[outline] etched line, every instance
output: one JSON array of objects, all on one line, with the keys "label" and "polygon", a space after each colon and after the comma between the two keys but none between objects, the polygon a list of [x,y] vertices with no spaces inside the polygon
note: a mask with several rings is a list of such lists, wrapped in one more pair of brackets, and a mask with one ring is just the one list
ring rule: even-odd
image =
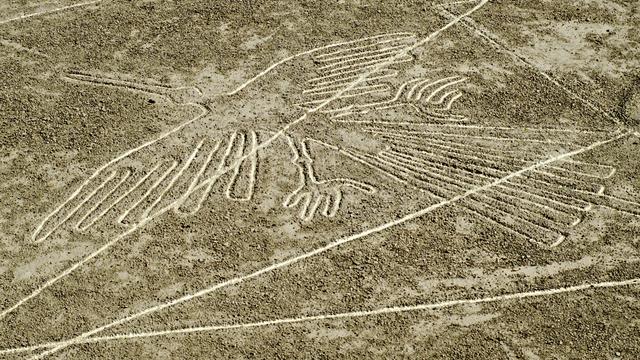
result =
[{"label": "etched line", "polygon": [[[329,49],[346,45],[351,45],[363,41],[380,39],[384,37],[395,36],[395,38],[379,41],[373,44],[366,45],[367,48],[396,41],[413,37],[415,35],[408,33],[396,33],[392,34],[386,34],[374,36],[368,38],[344,42],[333,44],[310,50],[285,58],[273,64],[252,78],[248,80],[234,90],[227,94],[233,96],[277,67],[297,57],[320,52]],[[318,57],[335,55],[342,52],[353,50],[359,50],[359,47],[348,49],[344,49],[331,53],[326,53],[322,55],[318,55]],[[364,80],[367,76],[360,76],[355,80],[356,84]],[[388,64],[384,63],[382,64],[378,64],[377,68],[380,69]],[[457,23],[461,20],[457,19],[451,22],[454,24]],[[405,50],[406,53],[411,50]]]},{"label": "etched line", "polygon": [[352,45],[359,42],[364,42],[385,37],[389,37],[393,36],[393,38],[386,40],[378,41],[372,44],[371,44],[343,49],[319,55],[318,54],[318,58],[322,58],[336,55],[340,53],[349,52],[357,52],[361,50],[371,48],[377,46],[381,44],[387,44],[391,42],[398,41],[406,40],[415,38],[415,35],[413,33],[403,32],[398,33],[384,34],[362,39],[344,42],[331,45],[326,47],[325,49],[333,48],[342,46],[347,45]]},{"label": "etched line", "polygon": [[122,177],[115,186],[108,192],[103,196],[101,200],[97,201],[95,205],[89,210],[86,213],[77,223],[75,227],[78,230],[86,230],[90,224],[94,223],[97,219],[93,219],[86,225],[82,226],[86,219],[93,215],[96,210],[114,193],[118,190],[121,185],[130,177],[131,171],[127,170]]},{"label": "etched line", "polygon": [[[118,223],[124,224],[124,220],[129,216],[129,214],[139,207],[150,195],[171,173],[177,167],[178,163],[177,161],[173,161],[167,170],[153,183],[151,187],[147,189],[140,199],[139,199],[131,206],[121,214],[121,215],[117,220]],[[148,217],[143,216],[141,221]],[[138,223],[135,220],[134,223]]]},{"label": "etched line", "polygon": [[294,138],[287,136],[288,143],[292,152],[291,162],[298,168],[299,182],[298,188],[288,195],[283,202],[283,206],[287,208],[299,208],[299,218],[305,221],[311,221],[315,216],[319,208],[321,214],[327,217],[332,217],[336,215],[343,197],[342,192],[347,188],[355,189],[367,194],[373,194],[376,190],[368,184],[345,178],[337,178],[319,181],[316,176],[313,164],[313,160],[309,152],[308,142],[313,141],[322,144],[322,142],[307,138],[298,143]]},{"label": "etched line", "polygon": [[99,214],[95,217],[88,223],[84,226],[83,230],[90,227],[104,216],[111,210],[127,197],[134,191],[135,191],[154,173],[158,170],[161,164],[157,164],[154,168],[141,178],[132,188],[125,192],[119,197],[115,201],[114,203],[107,207]]},{"label": "etched line", "polygon": [[[502,193],[496,193],[494,188],[476,195],[482,199],[478,201],[477,207],[483,207],[509,214],[512,219],[516,219],[521,223],[526,223],[530,226],[552,230],[558,232],[563,225],[563,221],[568,225],[575,222],[575,218],[567,219],[548,207],[540,206],[521,197]],[[453,177],[450,173],[439,169],[427,170],[419,160],[398,152],[382,152],[379,157],[391,162],[397,168],[419,180],[423,176],[428,177],[422,184],[433,192],[433,188],[437,187],[444,198],[468,189],[472,185],[478,186],[479,181],[473,178],[457,176]],[[517,230],[512,225],[506,224],[505,226]],[[525,208],[525,204],[534,205]],[[555,217],[550,213],[555,213]]]},{"label": "etched line", "polygon": [[223,141],[219,140],[218,139],[212,149],[208,154],[205,160],[200,169],[196,175],[191,182],[187,190],[180,200],[177,201],[177,204],[174,210],[178,213],[182,215],[192,215],[196,213],[199,209],[196,205],[195,212],[193,208],[188,212],[181,211],[181,207],[187,199],[189,194],[191,194],[196,185],[200,182],[200,180],[209,166],[213,158],[213,156],[219,149]]},{"label": "etched line", "polygon": [[75,8],[89,5],[98,3],[103,0],[94,0],[71,5],[57,8],[23,15],[16,17],[4,20],[0,20],[0,25],[6,24],[15,21],[17,21],[34,17],[46,15],[72,9]]},{"label": "etched line", "polygon": [[199,141],[195,148],[191,153],[185,160],[182,167],[178,171],[164,188],[158,195],[154,201],[148,206],[142,214],[142,217],[145,218],[155,217],[156,213],[152,212],[155,208],[161,201],[165,196],[174,186],[178,180],[182,177],[184,173],[190,166],[196,157],[205,140]]},{"label": "etched line", "polygon": [[[257,135],[255,131],[251,131],[248,136],[243,133],[240,138],[237,150],[237,157],[242,157],[246,150],[249,153],[254,153],[249,158],[244,160],[235,167],[231,175],[226,191],[227,198],[236,201],[250,201],[253,195],[255,185],[257,166],[257,153],[253,150],[258,146]],[[232,194],[233,191],[238,182],[239,177],[244,178],[247,182],[244,196],[239,196]],[[248,168],[243,168],[248,162]]]},{"label": "etched line", "polygon": [[[98,186],[86,196],[85,196],[83,200],[64,217],[62,221],[58,222],[54,227],[41,238],[34,243],[39,243],[43,241],[50,235],[77,213],[79,209],[83,206],[90,200],[116,176],[115,170]],[[80,187],[74,195],[67,200],[67,201],[62,204],[65,205],[76,197],[81,191],[84,187]],[[51,217],[57,215],[57,211],[51,214],[47,217],[47,221]],[[2,313],[0,313],[0,318],[2,318]],[[63,205],[59,207],[62,209]]]},{"label": "etched line", "polygon": [[[496,194],[500,196],[505,196],[515,201],[519,201],[530,205],[539,210],[537,212],[552,219],[559,218],[565,223],[575,227],[580,220],[580,218],[567,211],[567,206],[551,199],[544,198],[519,189],[515,190],[499,185],[502,191]],[[458,184],[464,187],[471,184],[475,185],[495,178],[477,171],[473,171],[448,165],[428,159],[415,157],[406,152],[391,150],[396,157],[401,157],[407,159],[425,170],[430,169],[446,177],[459,179],[464,183]],[[562,209],[553,208],[547,205],[548,202],[559,204]],[[494,196],[490,196],[499,201],[504,201],[504,199],[499,199]],[[549,212],[555,214],[555,216],[549,216]],[[533,202],[533,199],[528,199],[530,197],[538,200]],[[494,189],[489,192],[497,192]],[[523,166],[527,163],[521,163]]]},{"label": "etched line", "polygon": [[72,82],[87,83],[102,86],[127,89],[129,91],[151,94],[163,97],[177,104],[188,104],[192,105],[196,103],[198,98],[203,95],[202,91],[196,86],[174,87],[158,84],[151,84],[139,82],[134,82],[118,79],[108,77],[98,76],[77,71],[69,71],[62,78]]},{"label": "etched line", "polygon": [[67,346],[125,340],[170,336],[184,335],[216,331],[248,329],[269,326],[280,326],[298,323],[357,318],[361,317],[386,315],[410,312],[443,309],[458,306],[484,304],[508,301],[513,301],[544,297],[579,292],[589,290],[602,289],[640,285],[640,277],[625,280],[590,283],[571,286],[521,292],[476,298],[465,298],[432,303],[426,303],[414,305],[387,307],[371,310],[363,310],[332,314],[326,314],[276,319],[249,323],[215,325],[135,333],[127,333],[65,341],[44,343],[37,345],[0,350],[0,355],[13,354],[27,352],[64,345]]},{"label": "etched line", "polygon": [[[55,210],[48,214],[38,225],[32,234],[32,238],[35,243],[43,242],[53,232],[42,234],[43,229],[53,216],[55,216],[67,206],[67,204],[76,198],[88,184],[89,184],[104,171],[114,164],[132,154],[151,145],[152,144],[162,139],[167,137],[204,116],[208,113],[207,109],[197,104],[189,104],[197,107],[202,111],[199,115],[181,124],[155,139],[151,140],[125,152],[119,156],[106,163],[99,168],[72,193],[69,198],[60,204]],[[6,315],[4,312],[0,314],[0,318]]]},{"label": "etched line", "polygon": [[331,69],[330,72],[338,72],[354,65],[349,64],[355,61],[359,61],[366,60],[371,62],[366,62],[363,64],[375,63],[386,60],[388,57],[393,56],[400,47],[400,49],[404,46],[394,47],[385,49],[385,51],[376,51],[376,53],[370,54],[357,54],[349,58],[342,59],[339,61],[335,61],[323,66],[319,67],[318,70],[326,70]]},{"label": "etched line", "polygon": [[[383,53],[385,54],[399,50],[405,47],[407,45],[395,45],[393,46],[389,46],[377,49],[369,50],[364,51],[355,53],[350,55],[338,56],[331,58],[324,58],[323,55],[317,56],[318,60],[321,62],[332,62],[332,64],[337,64],[342,63],[363,57],[364,56],[368,56],[379,55]],[[375,45],[381,44],[380,42]]]},{"label": "etched line", "polygon": [[[432,131],[422,131],[400,130],[396,131],[403,133],[428,136],[429,135],[437,135],[447,137],[481,140],[500,141],[514,141],[545,144],[571,146],[578,146],[579,144],[557,141],[543,140],[526,138],[506,137],[483,136],[479,136],[463,134],[457,134]],[[364,131],[380,135],[387,135],[395,133],[385,129],[369,128],[371,129],[365,129]]]}]

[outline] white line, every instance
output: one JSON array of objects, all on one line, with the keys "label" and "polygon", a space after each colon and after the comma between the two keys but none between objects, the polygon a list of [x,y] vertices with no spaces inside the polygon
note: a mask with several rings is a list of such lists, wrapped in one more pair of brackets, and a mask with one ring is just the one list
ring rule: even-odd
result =
[{"label": "white line", "polygon": [[[462,97],[462,93],[458,93],[458,94],[452,97],[447,104],[448,105],[444,108],[447,110],[450,110],[455,101],[461,97]],[[444,95],[444,96],[441,100],[444,100],[444,97],[445,97],[449,95],[451,93],[448,93]],[[451,94],[455,93],[457,90],[456,91],[452,91]]]},{"label": "white line", "polygon": [[[331,79],[337,78],[341,80],[347,79],[347,77],[343,77],[346,75],[355,73],[355,75],[350,75],[348,78],[353,78],[357,80],[359,76],[358,74],[364,69],[369,69],[375,67],[375,65],[369,65],[369,66],[358,69],[348,71],[337,73],[333,73],[330,75],[325,75],[308,80],[308,82],[316,82],[321,81],[325,82],[330,80]],[[330,81],[334,81],[336,80],[332,80]]]},{"label": "white line", "polygon": [[407,181],[395,175],[384,169],[378,165],[373,163],[373,161],[378,162],[378,159],[374,158],[372,160],[372,156],[366,153],[361,153],[353,151],[340,150],[341,153],[355,161],[360,163],[375,170],[380,171],[385,175],[396,181],[404,184],[408,184]]},{"label": "white line", "polygon": [[[233,149],[234,144],[238,135],[238,131],[234,131],[229,137],[227,146],[213,174],[209,179],[209,183],[204,190],[203,194],[197,202],[194,211],[195,212],[199,211],[203,204],[206,200],[210,193],[214,185],[220,178],[224,173],[223,169]],[[187,191],[182,198],[186,199],[192,194],[194,193],[198,186],[194,186],[191,190],[191,192]]]},{"label": "white line", "polygon": [[[424,100],[427,102],[431,102],[431,99],[436,96],[437,93],[445,89],[450,86],[463,82],[467,80],[466,78],[460,78],[457,76],[453,76],[455,77],[446,78],[433,82],[422,87],[417,96],[415,100],[420,100],[427,88],[445,81],[451,80],[453,80],[433,90],[429,96]],[[454,81],[453,79],[458,79]]]},{"label": "white line", "polygon": [[[470,146],[453,142],[439,141],[436,139],[432,139],[409,136],[394,136],[386,135],[382,137],[390,141],[394,145],[403,148],[410,148],[423,150],[435,148],[439,151],[444,151],[465,156],[472,155],[476,155],[480,152],[484,158],[492,158],[500,161],[515,162],[522,164],[529,164],[534,160],[539,160],[543,156],[531,156],[525,153],[522,157],[511,155],[506,150],[504,155],[497,150],[480,147]],[[496,155],[495,153],[501,154]]]},{"label": "white line", "polygon": [[[351,64],[349,66],[360,64],[363,64],[359,61],[368,60],[372,60],[379,61],[384,60],[392,55],[397,52],[395,49],[391,48],[391,50],[384,51],[379,53],[367,55],[359,54],[355,55],[361,55],[355,57],[339,61],[333,62],[318,68],[318,70],[326,70],[329,72],[335,72],[344,69],[344,67],[340,67],[336,69],[332,69],[330,68],[341,66],[342,64]],[[350,63],[356,62],[353,64]]]},{"label": "white line", "polygon": [[616,168],[612,166],[608,165],[604,165],[595,163],[590,163],[569,159],[563,162],[568,163],[569,163],[585,166],[589,166],[599,168],[604,168],[608,169],[609,172],[601,177],[604,179],[610,178],[611,177],[615,174],[616,170]]},{"label": "white line", "polygon": [[[351,80],[357,79],[357,76],[350,76],[350,77],[323,83],[315,85],[316,86],[310,89],[303,90],[302,94],[315,93],[319,91],[328,89],[337,90],[341,87],[349,84]],[[374,80],[378,80],[397,76],[397,72],[381,72],[381,75],[368,78],[366,81],[368,83]]]},{"label": "white line", "polygon": [[[155,306],[84,333],[74,339],[80,339],[85,338],[109,328],[129,321],[136,318],[212,292],[219,288],[234,284],[290,264],[325,251],[342,244],[386,229],[397,224],[407,221],[427,213],[438,207],[445,205],[445,203],[440,203],[441,205],[425,209],[414,216],[410,214],[404,218],[395,221],[369,230],[354,236],[340,240],[326,247],[308,253],[268,267],[243,277],[232,279],[218,284],[211,287],[161,305]],[[333,101],[338,99],[345,93],[351,90],[370,76],[385,67],[393,63],[417,48],[426,44],[462,20],[487,4],[489,0],[481,0],[478,4],[421,40],[397,54],[384,63],[378,64],[369,71],[363,74],[355,81],[316,107],[309,110],[299,118],[286,125],[263,143],[241,158],[238,163],[285,134],[289,129],[308,118],[310,114],[318,111]],[[49,286],[116,243],[121,237],[121,235],[106,244],[95,252],[89,255],[53,279],[47,282]],[[56,352],[65,347],[61,345],[33,357],[32,360],[40,359]],[[245,83],[229,94],[235,94],[264,74],[263,72]],[[185,126],[196,119],[193,119],[168,133],[172,133]],[[192,191],[196,191],[199,187],[208,186],[209,182],[204,182]],[[136,229],[152,219],[140,223],[131,229]],[[172,204],[159,212],[167,211],[173,208]],[[120,158],[127,156],[123,154]],[[276,66],[272,65],[270,69]]]},{"label": "white line", "polygon": [[[311,114],[317,112],[324,107],[335,100],[339,99],[346,93],[352,90],[362,82],[367,80],[369,76],[376,73],[388,65],[395,63],[396,60],[405,56],[417,48],[424,45],[438,36],[443,32],[452,27],[468,16],[484,6],[490,0],[480,0],[478,4],[464,13],[455,18],[444,26],[433,32],[426,37],[400,52],[393,57],[389,58],[387,62],[378,64],[371,66],[369,71],[363,74],[348,86],[337,92],[330,98],[324,101],[315,107],[307,110],[305,114],[285,126],[264,142],[259,145],[255,150],[256,151],[267,146],[285,133],[291,128],[303,121]],[[234,94],[241,90],[262,75],[258,75],[229,94]],[[294,57],[310,53],[332,46],[332,45],[312,50],[292,57]],[[207,182],[204,182],[194,189],[194,191],[203,186],[207,186]],[[247,153],[241,160],[251,155]],[[281,62],[270,66],[271,69]]]},{"label": "white line", "polygon": [[156,172],[161,165],[161,163],[159,163],[148,173],[141,178],[131,189],[125,192],[118,198],[117,198],[113,204],[107,207],[97,216],[88,224],[85,225],[85,229],[91,226],[97,221],[102,218],[105,214],[111,210],[131,193],[136,190],[154,173]]},{"label": "white line", "polygon": [[76,224],[75,229],[83,231],[87,229],[95,220],[90,221],[88,225],[82,226],[83,222],[97,211],[100,206],[114,193],[118,190],[121,185],[128,179],[131,174],[131,171],[127,169],[124,175],[116,185],[108,192],[103,196],[101,200],[96,202],[94,206],[89,210],[86,213]]},{"label": "white line", "polygon": [[0,25],[2,25],[11,22],[25,19],[38,16],[50,14],[71,9],[74,8],[93,4],[101,2],[103,0],[95,0],[76,4],[39,12],[29,14],[25,15],[21,15],[17,17],[0,21]]},{"label": "white line", "polygon": [[395,36],[387,40],[379,41],[374,43],[356,47],[352,48],[343,49],[328,53],[322,54],[317,57],[322,58],[329,56],[332,56],[337,54],[352,51],[357,51],[377,46],[380,44],[384,44],[396,41],[404,41],[413,38],[415,38],[415,34],[406,32],[397,33],[385,34],[374,36],[367,38],[350,41],[331,45],[324,47],[326,49],[363,42],[370,40],[386,37]]},{"label": "white line", "polygon": [[578,191],[583,190],[590,193],[595,194],[600,194],[604,190],[604,186],[600,184],[581,180],[576,178],[571,178],[552,173],[542,170],[535,170],[534,172],[541,175],[556,180],[558,185],[571,185],[565,187],[570,187]]},{"label": "white line", "polygon": [[[341,98],[353,97],[374,92],[385,92],[390,89],[388,84],[381,84],[367,85],[366,83],[361,86],[356,87],[347,94],[342,96]],[[306,96],[311,97],[326,95],[334,93],[342,87],[338,87],[331,90],[325,90],[310,92],[307,93]],[[373,91],[366,91],[371,90]],[[360,91],[362,92],[355,92]]]},{"label": "white line", "polygon": [[[355,58],[359,58],[363,56],[369,56],[373,54],[377,54],[386,52],[394,50],[399,50],[407,45],[395,45],[393,46],[360,52],[349,55],[336,57],[327,59],[322,59],[318,61],[322,62],[326,62],[339,61],[337,62],[351,61]],[[374,44],[378,45],[379,43]]]},{"label": "white line", "polygon": [[[117,175],[114,171],[97,187],[91,192],[68,214],[52,229],[43,237],[39,240],[34,242],[38,243],[44,241],[49,235],[57,230],[61,226],[77,213],[79,209],[80,209],[90,200],[109,182]],[[4,312],[0,313],[0,318],[4,317]],[[84,183],[83,186],[78,189],[78,193],[84,187]],[[63,204],[67,203],[75,197],[73,197]],[[51,214],[58,214],[56,212]]]},{"label": "white line", "polygon": [[141,198],[130,207],[122,213],[120,217],[116,221],[120,223],[124,223],[124,219],[128,216],[130,212],[134,211],[142,202],[146,200],[149,195],[168,177],[173,170],[177,167],[178,163],[177,161],[173,161],[168,169],[164,172],[160,178],[156,180],[150,188],[145,192]]},{"label": "white line", "polygon": [[447,6],[452,5],[463,4],[475,2],[478,0],[461,0],[459,1],[455,1],[444,3],[438,4],[435,6]]},{"label": "white line", "polygon": [[[193,189],[197,184],[207,169],[213,158],[213,155],[217,152],[221,145],[222,141],[218,139],[206,158],[204,162],[201,166],[200,169],[190,184],[185,194],[190,194]],[[185,213],[180,211],[180,206],[176,207],[176,212],[183,215],[193,215],[190,213]],[[187,198],[183,195],[178,202],[182,205]]]},{"label": "white line", "polygon": [[[252,199],[255,188],[256,179],[257,175],[258,159],[258,154],[254,152],[250,159],[249,172],[249,178],[247,186],[247,193],[245,197],[239,198],[234,198],[237,200],[244,201],[248,201]],[[252,152],[254,148],[258,146],[258,135],[255,131],[251,131],[251,142],[249,146],[249,152]]]},{"label": "white line", "polygon": [[[37,243],[42,241],[48,237],[51,233],[47,233],[42,237],[41,232],[46,223],[55,215],[59,212],[72,200],[77,196],[78,196],[84,187],[111,165],[144,148],[147,147],[160,140],[167,137],[199,119],[205,116],[208,112],[208,110],[199,104],[185,104],[198,107],[201,111],[199,115],[185,122],[156,138],[146,142],[137,147],[127,151],[103,165],[99,168],[76,189],[67,200],[62,203],[52,212],[47,215],[39,224],[32,234],[32,240]],[[0,318],[6,315],[6,312],[0,313]]]},{"label": "white line", "polygon": [[[156,213],[153,213],[154,208],[161,202],[166,194],[170,192],[177,181],[182,177],[184,172],[189,168],[196,157],[205,141],[203,138],[197,145],[191,154],[187,158],[182,166],[178,171],[172,178],[167,186],[161,191],[153,202],[146,209],[142,214],[142,218],[151,218],[155,217]],[[175,201],[171,202],[174,203]]]},{"label": "white line", "polygon": [[[249,174],[240,174],[241,169],[247,159],[244,160],[236,165],[228,182],[225,194],[228,199],[236,201],[248,201],[252,198],[254,182],[255,182],[255,171],[257,167],[257,158],[255,153],[248,161],[250,162]],[[251,139],[246,139],[250,136],[242,132],[239,144],[236,149],[238,157],[242,157],[245,151],[245,147],[249,149],[250,153],[257,145],[257,138],[256,134],[253,130],[251,133]],[[248,193],[243,196],[237,196],[233,194],[234,188],[237,184],[238,178],[244,176],[249,176],[247,191]]]},{"label": "white line", "polygon": [[[493,126],[459,124],[441,124],[419,123],[419,125],[430,128],[432,127],[439,128],[445,127],[450,128],[461,128],[470,129],[487,130],[485,131],[494,130],[514,131],[535,132],[543,132],[545,136],[547,132],[552,133],[568,133],[585,134],[608,135],[612,133],[612,129],[597,129],[587,128],[567,129],[557,128],[535,127],[527,128],[529,127],[515,127]],[[390,124],[394,125],[399,123],[393,122],[387,122]],[[357,122],[360,123],[367,123],[365,122]]]},{"label": "white line", "polygon": [[410,81],[404,84],[408,84],[409,82],[413,82],[418,81],[410,90],[406,95],[406,99],[410,101],[411,101],[414,93],[417,89],[420,86],[429,81],[431,80],[427,78],[425,79],[420,81],[420,79],[415,79]]},{"label": "white line", "polygon": [[[537,186],[525,184],[527,183],[509,181],[507,184],[515,189],[525,188],[530,189],[527,192],[531,194],[544,194],[542,195],[538,195],[549,199],[554,198],[558,198],[566,201],[565,205],[569,206],[579,211],[588,211],[591,205],[590,203],[582,199],[565,195],[554,191],[558,188],[574,192],[578,192],[572,188],[568,188],[563,186],[532,178],[520,178],[521,181],[533,181]],[[549,191],[549,187],[553,188]]]},{"label": "white line", "polygon": [[[493,188],[477,195],[477,196],[490,199],[491,201],[498,202],[499,205],[492,205],[488,202],[479,200],[482,206],[500,210],[509,214],[513,217],[534,226],[555,231],[559,231],[558,227],[564,225],[561,221],[555,220],[558,216],[553,218],[545,216],[545,211],[558,212],[554,209],[530,201],[521,197],[508,194],[502,192],[498,192]],[[433,186],[433,182],[445,183],[439,187],[447,191],[455,193],[457,190],[447,189],[447,183],[452,184],[458,188],[464,190],[469,188],[469,185],[478,186],[478,182],[482,183],[483,181],[474,178],[448,173],[446,166],[441,166],[446,170],[438,169],[433,169],[432,165],[423,164],[434,170],[428,170],[421,167],[420,159],[391,150],[390,152],[381,152],[380,156],[386,160],[394,162],[400,167],[407,170],[427,177],[432,179],[426,183]],[[517,202],[519,201],[526,202],[534,205],[536,209],[518,207]],[[537,219],[537,215],[542,215],[539,219],[544,225],[532,222],[530,218]],[[508,201],[501,197],[515,199],[514,203]],[[529,217],[524,217],[517,212],[519,211],[529,215]],[[565,218],[567,225],[575,221],[575,219],[568,220]],[[505,207],[511,210],[504,210]]]},{"label": "white line", "polygon": [[563,287],[507,294],[487,297],[468,299],[460,299],[431,303],[406,306],[387,307],[373,310],[364,310],[340,313],[277,319],[250,323],[205,326],[137,333],[119,334],[100,337],[94,337],[68,342],[52,342],[24,347],[0,350],[0,355],[13,354],[32,351],[62,345],[73,345],[97,343],[110,341],[147,338],[163,336],[184,335],[205,332],[254,328],[268,326],[278,326],[306,322],[355,318],[361,317],[440,309],[464,305],[482,304],[549,296],[577,292],[592,289],[600,289],[640,285],[640,277],[626,280],[592,283]]},{"label": "white line", "polygon": [[422,131],[400,130],[390,130],[371,127],[370,129],[365,129],[364,131],[383,136],[387,136],[400,133],[401,134],[409,134],[429,136],[430,135],[437,135],[447,137],[462,138],[480,140],[503,141],[509,142],[514,141],[530,143],[536,143],[552,145],[577,146],[578,144],[566,142],[559,142],[527,138],[500,137],[484,136],[480,136],[461,134],[447,133],[432,131]]},{"label": "white line", "polygon": [[[358,75],[350,75],[352,76],[337,78],[339,79],[324,81],[314,80],[308,80],[307,83],[315,88],[332,85],[338,84],[343,85],[347,85],[349,82],[358,78]],[[375,74],[378,76],[367,78],[367,82],[374,80],[390,77],[395,77],[400,73],[396,70],[386,69],[382,69]]]},{"label": "white line", "polygon": [[413,60],[413,58],[402,53],[399,54],[403,54],[403,57],[394,56],[381,59],[372,60],[360,63],[356,63],[348,65],[343,66],[336,69],[332,69],[329,73],[331,74],[336,73],[342,73],[346,72],[353,71],[352,69],[359,72],[362,68],[366,68],[368,66],[375,67],[379,65],[384,64],[383,66],[388,66],[388,63],[397,64],[405,62],[409,62]]},{"label": "white line", "polygon": [[68,275],[98,255],[103,251],[119,241],[121,239],[136,231],[140,226],[133,226],[125,232],[116,237],[94,252],[65,270],[53,278],[49,280],[32,292],[31,294],[17,302],[16,304],[0,313],[0,319],[8,314],[12,312],[26,302],[39,294],[47,288]]}]

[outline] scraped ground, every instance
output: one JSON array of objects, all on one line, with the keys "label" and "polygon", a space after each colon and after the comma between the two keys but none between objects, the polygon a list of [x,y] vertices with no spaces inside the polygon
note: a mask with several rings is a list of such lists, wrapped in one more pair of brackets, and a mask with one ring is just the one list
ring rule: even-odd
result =
[{"label": "scraped ground", "polygon": [[[640,156],[640,4],[633,0],[565,1],[539,0],[468,2],[422,1],[182,1],[10,1],[0,4],[0,319],[0,358],[29,360],[48,350],[46,357],[64,359],[405,358],[478,359],[634,359],[640,357]],[[117,176],[128,176],[143,184],[117,200]],[[279,60],[333,44],[314,54],[295,57],[254,81],[250,80]],[[145,202],[170,209],[156,214],[140,211]],[[334,70],[345,64],[358,73],[323,73],[322,65]],[[172,161],[187,170],[169,178]],[[183,201],[179,188],[190,195],[178,210],[170,200]],[[398,93],[402,102],[378,105]],[[216,177],[209,190],[197,181]],[[161,194],[162,179],[176,186]],[[350,86],[343,94],[326,86]],[[221,173],[207,171],[217,160]]]}]

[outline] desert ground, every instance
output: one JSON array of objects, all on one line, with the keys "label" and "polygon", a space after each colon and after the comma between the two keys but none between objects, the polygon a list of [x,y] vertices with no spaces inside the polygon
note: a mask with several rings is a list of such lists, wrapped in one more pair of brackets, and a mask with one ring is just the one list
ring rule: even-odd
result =
[{"label": "desert ground", "polygon": [[0,359],[8,359],[582,359],[638,359],[640,354],[640,2],[633,0],[372,0],[131,0],[5,0],[0,3]]}]

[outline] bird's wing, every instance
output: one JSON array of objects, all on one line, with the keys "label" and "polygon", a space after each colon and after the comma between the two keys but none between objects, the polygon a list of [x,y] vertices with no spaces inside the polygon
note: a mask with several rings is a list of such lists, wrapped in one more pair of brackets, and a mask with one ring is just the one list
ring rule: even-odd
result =
[{"label": "bird's wing", "polygon": [[[484,189],[462,199],[457,203],[488,221],[496,224],[535,243],[552,247],[561,243],[570,229],[580,223],[584,215],[595,204],[603,205],[604,180],[612,176],[616,169],[610,166],[570,159],[560,160],[520,174],[505,181],[498,180],[545,160],[605,139],[609,133],[605,131],[590,131],[446,125],[403,126],[384,124],[373,124],[359,127],[363,132],[385,144],[386,148],[373,153],[352,148],[343,149],[344,153],[353,159],[382,172],[394,179],[412,186],[440,200],[453,198],[480,186]],[[605,196],[609,203],[618,204],[617,209],[640,215],[640,206]]]},{"label": "bird's wing", "polygon": [[237,201],[249,201],[253,195],[257,166],[257,154],[255,149],[259,140],[257,131],[218,134],[218,138],[204,137],[173,152],[169,155],[157,159],[154,155],[169,148],[166,144],[126,156],[99,169],[61,204],[44,218],[32,235],[35,242],[41,242],[56,234],[63,234],[68,231],[84,231],[100,226],[101,230],[124,232],[170,209],[183,214],[192,214],[197,212],[214,188],[223,191],[227,199]]}]

